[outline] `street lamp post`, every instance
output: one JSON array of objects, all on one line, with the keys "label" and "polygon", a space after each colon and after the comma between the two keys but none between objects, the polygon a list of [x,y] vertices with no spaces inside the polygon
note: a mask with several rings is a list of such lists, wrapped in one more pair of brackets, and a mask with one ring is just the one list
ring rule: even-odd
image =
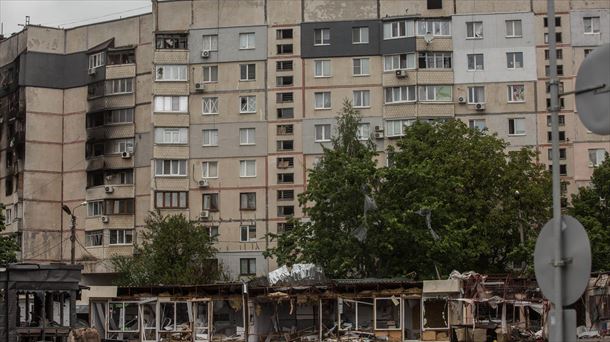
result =
[{"label": "street lamp post", "polygon": [[[62,205],[62,209],[65,213],[69,215],[71,219],[70,233],[71,249],[71,255],[70,262],[71,264],[75,264],[75,252],[76,230],[76,217],[74,214],[75,209],[76,209],[87,204],[87,202],[83,202],[71,209],[66,205]],[[63,236],[62,239],[63,241]]]}]

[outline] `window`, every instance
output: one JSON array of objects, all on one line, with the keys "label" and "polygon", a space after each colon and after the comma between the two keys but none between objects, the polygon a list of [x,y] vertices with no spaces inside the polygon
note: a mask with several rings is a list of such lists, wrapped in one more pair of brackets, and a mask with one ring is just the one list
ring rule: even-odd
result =
[{"label": "window", "polygon": [[248,192],[246,193],[240,193],[240,210],[252,210],[256,209],[256,193],[254,192]]},{"label": "window", "polygon": [[294,224],[292,223],[285,222],[281,222],[277,224],[277,232],[279,233],[283,233],[291,230],[294,228]]},{"label": "window", "polygon": [[[557,43],[561,43],[562,41],[562,36],[561,32],[557,32],[555,36],[556,36],[556,41]],[[544,33],[544,43],[547,44],[548,44],[548,33]]]},{"label": "window", "polygon": [[202,162],[202,178],[218,178],[218,162],[216,161],[209,161],[205,162]]},{"label": "window", "polygon": [[293,92],[284,92],[280,93],[277,93],[276,96],[276,102],[279,103],[292,103],[294,99]]},{"label": "window", "polygon": [[156,49],[188,49],[188,34],[156,34]]},{"label": "window", "polygon": [[291,124],[287,124],[285,125],[277,125],[276,128],[276,134],[279,135],[292,135],[294,131],[294,126]]},{"label": "window", "polygon": [[89,70],[93,70],[94,69],[105,65],[105,52],[98,52],[100,53],[96,53],[89,56]]},{"label": "window", "polygon": [[370,107],[370,91],[368,90],[355,90],[357,91],[353,91],[353,106],[356,108],[365,108]]},{"label": "window", "polygon": [[104,124],[113,124],[132,123],[133,119],[134,109],[132,108],[128,108],[124,109],[118,109],[109,111],[105,113],[104,118]]},{"label": "window", "polygon": [[203,146],[218,146],[218,129],[205,129],[201,132],[203,132]]},{"label": "window", "polygon": [[[555,26],[560,27],[561,25],[561,17],[555,17]],[[544,17],[543,21],[544,25],[544,27],[548,27],[548,17]]]},{"label": "window", "polygon": [[394,39],[414,36],[414,21],[411,20],[407,21],[404,20],[400,21],[385,22],[383,28],[384,40],[390,39]]},{"label": "window", "polygon": [[292,39],[293,37],[293,29],[280,29],[276,30],[276,39]]},{"label": "window", "polygon": [[434,36],[451,36],[451,28],[450,30],[451,21],[449,20],[427,19],[429,20],[417,20],[417,35],[422,36],[429,32]]},{"label": "window", "polygon": [[[208,233],[211,238],[217,239],[219,235],[219,227],[217,226],[207,226]],[[206,328],[207,330],[207,327]]]},{"label": "window", "polygon": [[254,145],[255,143],[255,128],[240,128],[240,145]]},{"label": "window", "polygon": [[103,230],[96,230],[94,231],[86,231],[85,234],[85,245],[88,247],[98,246],[102,246],[103,244]]},{"label": "window", "polygon": [[123,50],[108,51],[107,56],[107,65],[115,65],[130,64],[135,63],[135,49],[121,49]]},{"label": "window", "polygon": [[118,176],[119,180],[118,179],[119,184],[133,184],[133,170],[127,170],[123,171],[120,171],[116,173],[112,174],[111,172],[110,177],[117,176]]},{"label": "window", "polygon": [[388,104],[404,102],[413,102],[416,100],[415,91],[415,86],[399,86],[397,87],[388,87],[384,88],[385,96],[385,104]]},{"label": "window", "polygon": [[294,118],[294,108],[278,108],[277,111],[277,118],[280,119],[287,119]]},{"label": "window", "polygon": [[390,120],[386,121],[386,133],[388,137],[396,137],[403,136],[404,134],[404,128],[409,126],[415,121],[412,119],[405,119],[401,120]]},{"label": "window", "polygon": [[188,192],[184,191],[155,191],[155,208],[188,208]]},{"label": "window", "polygon": [[[133,230],[129,229],[111,229],[110,231],[110,235],[109,244],[112,245],[128,244],[132,244],[133,240]],[[137,322],[136,325],[137,327]]]},{"label": "window", "polygon": [[480,103],[484,103],[485,101],[485,87],[483,86],[471,86],[473,87],[468,87],[468,103],[471,104]]},{"label": "window", "polygon": [[155,128],[155,144],[187,144],[188,134],[188,128]]},{"label": "window", "polygon": [[218,49],[218,35],[203,35],[203,45],[202,50],[207,51],[217,51]]},{"label": "window", "polygon": [[289,71],[293,70],[293,61],[289,60],[287,61],[277,61],[276,64],[276,71]]},{"label": "window", "polygon": [[420,52],[418,58],[418,65],[420,69],[452,69],[452,52]]},{"label": "window", "polygon": [[600,32],[600,17],[585,17],[583,18],[584,28],[584,33],[587,34],[599,34]]},{"label": "window", "polygon": [[329,92],[316,92],[315,95],[315,109],[330,109],[331,107],[331,93]]},{"label": "window", "polygon": [[91,217],[103,215],[104,210],[103,209],[103,201],[91,201],[87,202],[87,216]]},{"label": "window", "polygon": [[278,206],[277,209],[277,216],[280,217],[293,216],[294,214],[294,206],[290,205],[288,206]]},{"label": "window", "polygon": [[277,53],[278,55],[285,54],[292,54],[293,52],[293,44],[278,44],[277,47]]},{"label": "window", "polygon": [[[559,151],[559,159],[561,160],[565,160],[567,156],[565,148],[560,148]],[[552,148],[549,148],[547,153],[548,155],[548,159],[552,161]]]},{"label": "window", "polygon": [[418,92],[419,94],[419,101],[444,102],[452,101],[452,87],[447,85],[429,85],[425,86],[419,86]]},{"label": "window", "polygon": [[593,50],[594,49],[584,49],[584,57],[586,58]]},{"label": "window", "polygon": [[155,100],[154,106],[155,112],[177,112],[186,113],[188,110],[188,96],[155,96],[154,100]]},{"label": "window", "polygon": [[525,102],[524,93],[524,85],[508,85],[508,102]]},{"label": "window", "polygon": [[[566,176],[567,174],[567,165],[565,164],[560,164],[559,167],[559,174],[562,176]],[[552,172],[552,165],[549,165],[549,172]],[[567,205],[563,204],[562,203],[562,207],[564,207]],[[562,202],[564,199],[566,198],[562,198]]]},{"label": "window", "polygon": [[214,65],[212,66],[204,66],[203,69],[203,82],[205,83],[209,83],[218,82],[218,66]]},{"label": "window", "polygon": [[476,22],[466,22],[467,30],[467,38],[470,39],[478,39],[483,38],[483,22],[479,21],[474,21]]},{"label": "window", "polygon": [[314,76],[317,77],[330,77],[330,60],[318,60],[314,61]]},{"label": "window", "polygon": [[202,114],[218,114],[218,97],[204,97],[202,100]]},{"label": "window", "polygon": [[251,275],[256,275],[256,259],[254,258],[240,258],[240,275],[246,276]]},{"label": "window", "polygon": [[470,119],[469,122],[469,127],[472,129],[477,129],[481,131],[485,130],[487,128],[485,119]]},{"label": "window", "polygon": [[369,58],[355,58],[351,61],[353,61],[353,75],[356,76],[365,76],[369,75]]},{"label": "window", "polygon": [[[562,96],[559,100],[559,106],[560,108],[564,108],[565,106],[565,100]],[[549,108],[550,108],[551,104],[551,102],[550,98],[547,98],[546,101],[546,107]]]},{"label": "window", "polygon": [[368,140],[370,137],[370,124],[368,123],[359,123],[358,125],[357,132],[357,136],[358,140]]},{"label": "window", "polygon": [[159,159],[155,161],[155,176],[186,176],[186,160],[165,160]]},{"label": "window", "polygon": [[511,69],[522,68],[523,68],[523,53],[521,52],[510,52],[506,54],[507,56],[507,68]]},{"label": "window", "polygon": [[105,153],[108,154],[122,154],[123,152],[127,152],[132,153],[133,151],[133,139],[114,139],[116,140],[111,140],[106,144],[105,149]]},{"label": "window", "polygon": [[122,94],[133,93],[133,79],[129,78],[124,79],[119,79],[107,80],[105,84],[105,94],[107,95]]},{"label": "window", "polygon": [[244,225],[240,226],[240,241],[243,242],[252,242],[256,241],[256,226],[254,225]]},{"label": "window", "polygon": [[256,161],[254,160],[241,160],[240,163],[240,177],[256,177]]},{"label": "window", "polygon": [[276,79],[276,83],[278,87],[287,86],[292,86],[293,84],[293,76],[277,76]]},{"label": "window", "polygon": [[355,27],[353,28],[352,29],[352,44],[364,44],[369,43],[369,28],[367,27]]},{"label": "window", "polygon": [[331,125],[329,124],[318,124],[320,125],[315,125],[315,141],[317,142],[321,142],[330,141],[331,137]]},{"label": "window", "polygon": [[[558,76],[562,76],[563,74],[563,65],[557,65],[557,74]],[[551,66],[547,65],[545,67],[545,76],[547,76],[547,78],[550,74],[550,67]]]},{"label": "window", "polygon": [[239,34],[240,42],[240,49],[254,49],[255,47],[255,33],[241,33]]},{"label": "window", "polygon": [[604,161],[606,158],[606,153],[607,153],[605,149],[599,148],[601,149],[590,149],[588,150],[589,158],[589,166],[594,167],[600,166]]},{"label": "window", "polygon": [[427,9],[442,9],[442,5],[443,1],[441,0],[428,0],[427,3]]},{"label": "window", "polygon": [[251,81],[256,79],[256,65],[254,64],[240,64],[240,81]]},{"label": "window", "polygon": [[155,73],[157,81],[187,81],[187,65],[157,65],[156,68],[156,73]]},{"label": "window", "polygon": [[256,113],[256,96],[240,96],[240,113]]},{"label": "window", "polygon": [[127,199],[120,199],[106,200],[104,204],[105,215],[134,214],[134,198],[129,198]]},{"label": "window", "polygon": [[276,167],[279,169],[285,169],[294,167],[294,158],[292,157],[278,157]]},{"label": "window", "polygon": [[277,190],[277,200],[279,201],[294,200],[294,190]]},{"label": "window", "polygon": [[204,193],[206,194],[202,194],[202,209],[205,210],[214,211],[218,211],[219,209],[219,194],[217,193]]},{"label": "window", "polygon": [[526,134],[525,125],[525,119],[523,118],[514,118],[508,120],[509,124],[509,135],[524,135]]},{"label": "window", "polygon": [[403,69],[415,69],[415,53],[410,53],[408,54],[388,55],[384,56],[384,71],[391,71]]},{"label": "window", "polygon": [[314,45],[330,45],[330,29],[326,28],[323,28],[319,29],[314,29]]},{"label": "window", "polygon": [[[556,58],[558,59],[562,59],[563,54],[562,53],[562,49],[556,49]],[[545,60],[549,60],[550,56],[550,52],[547,48],[547,50],[545,50]]]},{"label": "window", "polygon": [[294,174],[292,173],[277,173],[278,183],[285,184],[290,183],[294,183]]},{"label": "window", "polygon": [[[559,126],[564,126],[565,124],[565,115],[558,115],[558,122]],[[552,124],[552,117],[551,115],[547,115],[547,126],[549,126],[549,128]]]},{"label": "window", "polygon": [[484,70],[484,55],[482,54],[468,54],[467,56],[468,70],[471,71],[480,70]]},{"label": "window", "polygon": [[[374,328],[377,330],[399,330],[402,328],[401,319],[401,305],[402,301],[393,297],[391,298],[375,298],[375,306],[374,304],[375,311]],[[428,322],[427,321],[424,317],[424,322]]]},{"label": "window", "polygon": [[[565,141],[566,139],[565,131],[559,131],[559,135],[558,140],[561,141]],[[548,142],[552,142],[552,131],[548,131],[547,134],[547,136]]]},{"label": "window", "polygon": [[294,148],[294,141],[292,140],[278,140],[276,143],[278,152],[279,151],[292,151]]},{"label": "window", "polygon": [[511,38],[518,37],[522,37],[522,21],[520,20],[506,20],[506,37]]}]

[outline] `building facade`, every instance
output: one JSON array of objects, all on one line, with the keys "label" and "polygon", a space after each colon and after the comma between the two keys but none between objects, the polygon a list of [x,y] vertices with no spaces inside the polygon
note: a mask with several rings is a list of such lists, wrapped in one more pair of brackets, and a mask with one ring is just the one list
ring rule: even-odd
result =
[{"label": "building facade", "polygon": [[[52,262],[69,259],[69,217],[60,210],[65,203],[77,216],[77,260],[84,265],[84,282],[101,286],[112,281],[112,255],[131,255],[150,210],[166,214],[182,214],[203,224],[217,240],[218,260],[233,278],[263,275],[278,267],[274,260],[263,257],[263,251],[275,243],[268,236],[291,228],[287,218],[303,216],[296,197],[307,187],[307,170],[315,165],[336,128],[335,117],[347,99],[362,113],[361,139],[372,139],[381,153],[380,166],[389,162],[382,152],[403,134],[403,127],[417,120],[460,119],[474,128],[485,129],[510,143],[509,149],[531,146],[539,151],[539,162],[550,165],[547,84],[546,1],[458,0],[241,0],[237,1],[173,0],[153,2],[153,13],[68,29],[32,26],[0,42],[0,100],[2,116],[0,201],[6,206],[7,233],[19,234],[22,261]],[[584,57],[598,45],[610,42],[610,5],[605,1],[559,0],[557,4],[560,77],[564,91],[574,90],[575,75]],[[565,195],[588,183],[593,169],[610,149],[610,138],[589,133],[578,120],[573,95],[562,98],[561,172],[568,184]]]}]

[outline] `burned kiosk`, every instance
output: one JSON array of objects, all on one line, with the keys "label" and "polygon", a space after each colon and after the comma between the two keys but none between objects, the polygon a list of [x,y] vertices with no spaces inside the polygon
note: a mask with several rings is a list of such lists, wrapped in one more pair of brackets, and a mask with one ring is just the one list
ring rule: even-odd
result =
[{"label": "burned kiosk", "polygon": [[4,268],[0,268],[0,280],[2,284],[0,290],[0,341],[6,342],[53,341],[58,342],[67,340],[70,331],[76,324],[76,301],[80,291],[79,284],[82,266],[78,265],[54,264],[49,265],[27,264],[11,264]]}]

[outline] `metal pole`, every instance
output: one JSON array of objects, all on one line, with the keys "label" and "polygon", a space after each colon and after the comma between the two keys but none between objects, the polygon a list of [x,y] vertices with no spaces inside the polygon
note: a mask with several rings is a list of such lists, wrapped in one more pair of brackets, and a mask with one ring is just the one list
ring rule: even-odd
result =
[{"label": "metal pole", "polygon": [[563,314],[563,268],[564,264],[563,259],[561,206],[559,162],[558,116],[559,105],[556,50],[555,4],[553,0],[547,0],[547,13],[549,54],[550,106],[549,111],[551,115],[552,133],[552,188],[553,210],[553,229],[555,238],[554,259],[553,264],[555,267],[554,280],[556,291],[556,297],[553,302],[555,309],[555,324],[550,327],[555,329],[554,335],[557,341],[564,341]]},{"label": "metal pole", "polygon": [[70,237],[71,245],[71,264],[75,264],[75,250],[76,230],[76,216],[72,214],[71,217],[71,233]]}]

